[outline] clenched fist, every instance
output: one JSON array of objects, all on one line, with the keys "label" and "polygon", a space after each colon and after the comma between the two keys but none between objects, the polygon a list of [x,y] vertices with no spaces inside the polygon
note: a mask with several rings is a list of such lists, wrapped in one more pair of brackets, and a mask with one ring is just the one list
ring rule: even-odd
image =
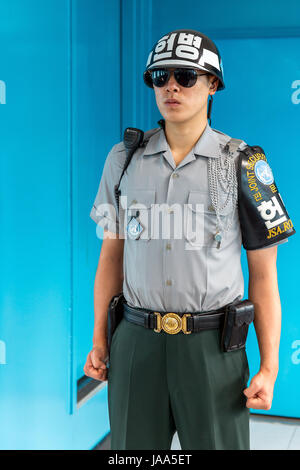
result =
[{"label": "clenched fist", "polygon": [[104,341],[103,344],[92,347],[94,348],[89,352],[84,368],[83,368],[85,375],[97,380],[102,381],[107,380],[107,368],[106,364],[108,360],[108,355],[107,342]]}]

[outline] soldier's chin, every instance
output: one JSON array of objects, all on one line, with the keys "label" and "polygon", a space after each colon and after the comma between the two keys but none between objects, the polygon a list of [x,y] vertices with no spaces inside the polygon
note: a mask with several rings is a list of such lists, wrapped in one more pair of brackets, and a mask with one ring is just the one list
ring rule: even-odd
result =
[{"label": "soldier's chin", "polygon": [[178,112],[165,112],[163,115],[163,116],[166,121],[176,123],[180,123],[187,119],[186,118],[182,112],[176,111]]}]

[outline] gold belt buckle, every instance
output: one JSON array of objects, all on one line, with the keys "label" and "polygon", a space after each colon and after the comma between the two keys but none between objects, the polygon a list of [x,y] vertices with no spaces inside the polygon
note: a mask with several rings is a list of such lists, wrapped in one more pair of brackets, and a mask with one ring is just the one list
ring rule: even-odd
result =
[{"label": "gold belt buckle", "polygon": [[192,332],[187,330],[187,317],[192,315],[190,314],[185,314],[181,317],[177,314],[173,312],[168,313],[162,316],[159,312],[153,312],[156,316],[157,322],[157,328],[154,328],[154,331],[158,333],[163,329],[166,333],[171,334],[176,334],[180,331],[183,331],[184,334],[189,334]]}]

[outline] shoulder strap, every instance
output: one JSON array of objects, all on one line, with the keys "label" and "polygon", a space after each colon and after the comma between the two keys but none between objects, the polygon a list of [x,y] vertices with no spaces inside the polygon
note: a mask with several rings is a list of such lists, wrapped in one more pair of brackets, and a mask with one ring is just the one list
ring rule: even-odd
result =
[{"label": "shoulder strap", "polygon": [[233,138],[231,138],[227,144],[229,148],[230,153],[233,154],[234,154],[240,145],[243,141],[244,140]]},{"label": "shoulder strap", "polygon": [[[234,138],[231,138],[227,143],[226,145],[228,146],[229,152],[231,155],[232,156],[235,154],[243,140]],[[237,160],[236,169],[236,173],[238,179],[239,166],[240,166],[239,162],[241,157],[241,154],[239,154]]]},{"label": "shoulder strap", "polygon": [[142,145],[143,146],[145,146],[153,135],[160,131],[160,128],[155,128],[151,129],[144,134],[144,139]]}]

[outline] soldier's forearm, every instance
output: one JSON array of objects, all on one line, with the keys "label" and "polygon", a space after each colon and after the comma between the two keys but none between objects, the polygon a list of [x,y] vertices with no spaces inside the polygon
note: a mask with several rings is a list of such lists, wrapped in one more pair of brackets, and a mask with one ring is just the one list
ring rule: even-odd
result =
[{"label": "soldier's forearm", "polygon": [[104,258],[101,259],[96,273],[94,287],[94,325],[93,344],[95,345],[103,342],[107,334],[107,312],[109,303],[112,297],[122,291],[123,277],[123,261],[120,259],[114,259]]},{"label": "soldier's forearm", "polygon": [[280,334],[281,328],[281,307],[277,281],[277,272],[275,270],[264,277],[249,277],[249,287],[248,296],[255,306],[255,317],[254,324],[259,346],[261,360],[260,367],[264,370],[271,374],[276,378],[278,371]]}]

